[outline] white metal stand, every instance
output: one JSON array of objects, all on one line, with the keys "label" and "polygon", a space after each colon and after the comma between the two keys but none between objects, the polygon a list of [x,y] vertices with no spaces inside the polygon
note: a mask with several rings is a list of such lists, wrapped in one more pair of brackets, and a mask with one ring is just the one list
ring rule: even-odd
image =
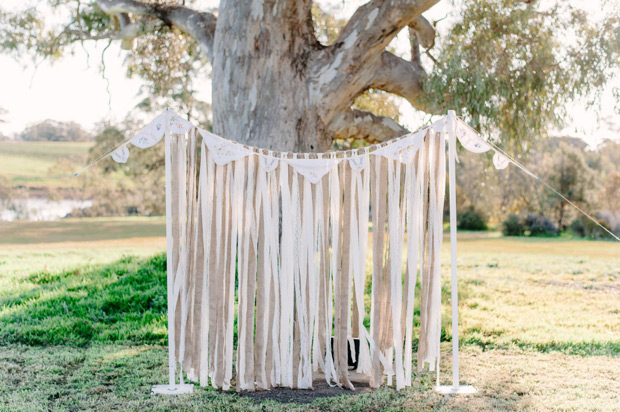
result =
[{"label": "white metal stand", "polygon": [[184,394],[193,393],[193,384],[178,384],[176,385],[155,385],[152,387],[151,394],[176,395]]},{"label": "white metal stand", "polygon": [[450,232],[451,254],[451,292],[452,314],[452,351],[453,381],[452,385],[437,385],[434,390],[443,394],[471,394],[477,392],[473,386],[465,385],[461,386],[459,382],[459,353],[458,330],[458,297],[457,254],[456,207],[456,188],[455,169],[456,147],[456,116],[453,110],[448,111],[447,125],[449,138],[449,190],[450,212]]},{"label": "white metal stand", "polygon": [[166,181],[165,185],[166,191],[166,226],[167,248],[167,285],[168,307],[168,335],[169,357],[169,384],[159,385],[154,385],[150,393],[157,394],[173,395],[193,393],[193,385],[184,383],[180,372],[180,383],[175,385],[175,371],[176,367],[175,352],[175,321],[173,293],[174,287],[172,237],[172,214],[171,171],[171,136],[166,130],[165,137],[165,175]]},{"label": "white metal stand", "polygon": [[[461,386],[459,382],[459,355],[458,332],[458,286],[456,254],[456,216],[455,179],[456,137],[455,129],[456,125],[456,116],[454,111],[448,111],[449,153],[449,182],[451,261],[451,284],[452,318],[453,370],[453,385],[440,385],[438,380],[435,390],[442,394],[471,394],[477,392],[473,386],[465,385]],[[169,362],[169,384],[152,386],[152,394],[175,395],[193,393],[193,385],[184,383],[180,372],[180,383],[175,385],[175,373],[176,369],[175,350],[174,310],[173,293],[174,284],[172,254],[172,212],[171,203],[172,199],[171,192],[171,166],[170,162],[171,150],[171,135],[166,131],[165,140],[166,204],[167,265],[168,301]]]},{"label": "white metal stand", "polygon": [[437,392],[445,395],[454,394],[472,394],[478,392],[473,386],[469,385],[459,385],[457,380],[457,386],[448,385],[444,385],[436,386],[435,389]]}]

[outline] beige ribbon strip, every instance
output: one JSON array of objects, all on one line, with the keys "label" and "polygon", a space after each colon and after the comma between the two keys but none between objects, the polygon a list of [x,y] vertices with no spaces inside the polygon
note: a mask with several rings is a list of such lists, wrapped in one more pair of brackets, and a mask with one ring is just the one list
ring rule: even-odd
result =
[{"label": "beige ribbon strip", "polygon": [[[269,210],[269,206],[264,203],[270,202],[267,184],[267,178],[266,173],[263,168],[257,167],[256,171],[255,216],[257,224],[257,238],[252,241],[253,246],[257,247],[256,254],[257,267],[256,280],[256,324],[254,362],[254,372],[256,383],[256,389],[261,390],[265,390],[269,388],[266,360],[267,358],[267,345],[269,336],[268,331],[268,316],[273,316],[270,306],[269,294],[271,285],[270,268],[268,265],[269,260],[267,255],[268,247],[268,242],[265,238],[265,211]],[[253,306],[250,310],[254,311]]]},{"label": "beige ribbon strip", "polygon": [[[429,256],[431,252],[429,245],[429,234],[428,227],[429,215],[428,198],[429,172],[428,167],[424,167],[423,190],[424,199],[423,204],[423,221],[422,226],[424,233],[423,237],[422,254],[423,259],[420,263],[421,279],[421,296],[420,319],[420,334],[417,357],[417,363],[418,371],[424,370],[424,362],[427,356],[428,350],[428,324],[429,308],[428,304],[430,288],[429,287],[430,277]],[[426,135],[424,145],[421,149],[425,151],[425,158],[429,159],[429,148],[430,138]]]},{"label": "beige ribbon strip", "polygon": [[254,326],[256,283],[257,256],[257,251],[256,215],[254,209],[255,200],[254,195],[256,187],[256,181],[254,177],[256,176],[256,156],[247,156],[248,168],[247,173],[248,179],[246,193],[246,213],[244,223],[244,237],[248,237],[243,241],[248,242],[243,246],[249,248],[248,253],[248,264],[246,290],[246,315],[247,328],[245,332],[246,360],[245,370],[246,376],[247,390],[255,390],[254,339]]},{"label": "beige ribbon strip", "polygon": [[350,292],[351,284],[349,267],[350,263],[349,255],[350,233],[350,221],[344,216],[348,217],[351,209],[351,193],[349,189],[351,177],[351,172],[347,162],[342,162],[339,166],[341,185],[341,194],[343,191],[344,202],[341,208],[340,221],[342,225],[341,234],[341,240],[339,245],[340,251],[340,262],[337,282],[338,288],[336,293],[337,299],[335,303],[336,318],[334,324],[335,339],[334,346],[336,370],[341,384],[353,391],[354,387],[349,378],[348,369],[348,335],[350,328],[350,308],[351,296]]}]

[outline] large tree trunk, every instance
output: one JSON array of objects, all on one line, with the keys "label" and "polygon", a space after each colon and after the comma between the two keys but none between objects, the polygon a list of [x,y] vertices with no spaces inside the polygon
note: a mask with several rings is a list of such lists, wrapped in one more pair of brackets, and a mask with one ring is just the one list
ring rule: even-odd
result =
[{"label": "large tree trunk", "polygon": [[[426,109],[420,104],[421,82],[425,73],[420,63],[418,45],[430,47],[435,36],[434,27],[420,14],[439,0],[374,0],[359,8],[341,31],[335,42],[329,46],[321,45],[315,38],[311,14],[312,0],[221,0],[217,15],[178,5],[144,2],[136,0],[97,0],[103,10],[118,17],[121,29],[117,36],[127,44],[140,33],[139,27],[149,27],[144,23],[132,23],[132,18],[143,16],[176,26],[196,39],[212,64],[212,99],[214,132],[224,137],[249,145],[281,151],[312,152],[328,150],[333,138],[368,138],[373,141],[381,141],[403,134],[407,130],[391,119],[351,108],[354,98],[369,88],[377,88],[404,97],[417,108]],[[384,50],[396,34],[409,25],[415,38],[412,42],[412,61],[407,61]]]},{"label": "large tree trunk", "polygon": [[326,138],[325,127],[321,120],[318,104],[309,97],[308,57],[321,46],[312,40],[312,27],[300,16],[295,15],[297,10],[287,10],[285,2],[270,5],[241,2],[223,2],[219,11],[217,28],[215,33],[212,80],[213,86],[213,127],[215,133],[248,145],[283,151],[311,152],[328,149],[330,141]]}]

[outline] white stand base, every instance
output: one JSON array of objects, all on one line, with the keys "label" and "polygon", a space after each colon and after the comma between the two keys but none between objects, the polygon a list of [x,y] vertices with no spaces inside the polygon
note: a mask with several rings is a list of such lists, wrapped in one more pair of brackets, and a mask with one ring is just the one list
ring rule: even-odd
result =
[{"label": "white stand base", "polygon": [[193,391],[193,384],[178,384],[172,385],[166,384],[164,385],[154,385],[152,388],[151,394],[176,395],[192,393]]},{"label": "white stand base", "polygon": [[435,387],[435,390],[440,393],[445,395],[450,394],[472,394],[478,391],[472,386],[468,385],[464,385],[456,387],[449,385],[441,385]]}]

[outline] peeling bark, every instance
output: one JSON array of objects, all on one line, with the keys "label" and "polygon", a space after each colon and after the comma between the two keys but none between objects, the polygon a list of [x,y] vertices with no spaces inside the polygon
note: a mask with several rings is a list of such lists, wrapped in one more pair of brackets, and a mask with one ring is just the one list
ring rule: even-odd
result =
[{"label": "peeling bark", "polygon": [[434,28],[420,15],[439,0],[413,0],[371,1],[358,9],[344,28],[335,43],[328,47],[322,46],[314,36],[311,13],[312,0],[221,0],[217,17],[212,14],[177,5],[170,6],[133,0],[96,0],[105,13],[119,16],[125,46],[129,48],[131,40],[137,33],[130,17],[141,16],[175,26],[195,38],[213,66],[212,75],[214,133],[250,145],[285,151],[314,152],[328,150],[332,137],[361,137],[373,141],[381,141],[405,133],[405,129],[393,120],[351,108],[354,98],[371,86],[404,97],[417,108],[423,109],[419,102],[424,71],[419,61],[406,61],[384,50],[394,36],[407,25],[413,28],[424,47],[434,41]]},{"label": "peeling bark", "polygon": [[215,37],[214,58],[212,71],[214,131],[226,137],[251,145],[286,151],[311,151],[325,150],[329,145],[321,115],[321,106],[309,96],[308,83],[310,75],[309,64],[315,51],[320,48],[311,24],[309,2],[293,2],[299,7],[291,7],[291,2],[229,1],[221,3]]}]

